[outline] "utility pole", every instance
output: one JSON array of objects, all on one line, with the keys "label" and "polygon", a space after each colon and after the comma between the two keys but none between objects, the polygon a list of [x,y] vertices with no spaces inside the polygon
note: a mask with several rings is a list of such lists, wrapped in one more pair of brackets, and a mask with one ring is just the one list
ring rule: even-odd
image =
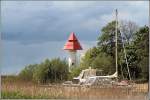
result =
[{"label": "utility pole", "polygon": [[[149,69],[148,67],[149,73],[149,79],[148,90],[149,94],[148,92],[148,100],[150,100],[150,64],[149,65]],[[150,42],[149,44],[149,56],[150,54]],[[150,26],[150,18],[149,20],[149,28]],[[150,36],[149,34],[149,38],[150,40]],[[150,17],[150,12],[149,15]],[[150,30],[149,33],[150,35]],[[150,58],[149,61],[150,62]]]},{"label": "utility pole", "polygon": [[116,40],[115,45],[115,50],[116,62],[116,67],[117,79],[118,77],[118,55],[117,52],[118,54],[117,49],[118,40],[117,42],[118,38],[117,40],[118,34],[118,12],[116,8],[116,23],[115,34],[116,32],[115,37],[115,42]]}]

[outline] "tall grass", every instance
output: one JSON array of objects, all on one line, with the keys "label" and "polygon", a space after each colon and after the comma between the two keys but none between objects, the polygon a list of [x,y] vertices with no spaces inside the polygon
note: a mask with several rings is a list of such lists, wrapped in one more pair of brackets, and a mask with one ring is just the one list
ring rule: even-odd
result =
[{"label": "tall grass", "polygon": [[51,99],[82,99],[91,100],[96,99],[100,100],[105,99],[109,100],[112,99],[119,99],[142,100],[146,100],[147,95],[148,91],[148,84],[136,84],[132,87],[118,87],[98,86],[94,87],[80,86],[64,86],[59,84],[55,85],[40,85],[30,82],[18,81],[20,82],[14,81],[5,81],[4,83],[2,79],[2,86],[1,91],[2,89],[2,93],[1,95],[3,99],[48,99],[46,98]]},{"label": "tall grass", "polygon": [[12,92],[8,91],[2,91],[1,94],[1,98],[4,99],[47,99],[50,97],[40,95],[38,96],[34,96],[23,94],[19,91],[10,91]]}]

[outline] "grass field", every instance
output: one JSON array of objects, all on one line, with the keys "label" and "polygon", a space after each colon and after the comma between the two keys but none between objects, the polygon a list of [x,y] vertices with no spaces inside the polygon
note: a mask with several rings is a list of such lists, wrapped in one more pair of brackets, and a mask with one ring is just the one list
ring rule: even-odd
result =
[{"label": "grass field", "polygon": [[86,99],[90,100],[97,99],[130,99],[131,97],[131,100],[135,99],[136,100],[146,100],[148,91],[148,85],[147,83],[143,84],[135,84],[132,88],[120,87],[94,87],[76,86],[63,86],[59,84],[60,85],[41,85],[35,84],[31,82],[26,82],[20,81],[18,82],[2,81],[2,90],[1,95],[3,99],[22,99],[20,98],[27,99],[45,99],[49,98],[58,99],[72,99],[70,98],[77,99]]}]

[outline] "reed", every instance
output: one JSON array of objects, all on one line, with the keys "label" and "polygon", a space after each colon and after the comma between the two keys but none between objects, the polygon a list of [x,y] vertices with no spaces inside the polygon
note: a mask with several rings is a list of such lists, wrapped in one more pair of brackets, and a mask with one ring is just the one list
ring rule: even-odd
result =
[{"label": "reed", "polygon": [[8,99],[15,98],[13,99],[17,98],[21,99],[22,98],[28,98],[33,99],[31,98],[38,99],[44,99],[48,98],[59,99],[85,99],[89,100],[98,99],[108,99],[106,100],[116,99],[120,100],[121,99],[128,99],[134,100],[132,99],[139,100],[137,99],[146,100],[147,98],[148,89],[148,85],[147,83],[143,84],[135,84],[132,88],[122,87],[118,87],[98,86],[91,87],[87,86],[64,86],[60,84],[56,85],[39,85],[34,83],[28,82],[7,82],[3,83],[2,81],[2,98],[6,98]]}]

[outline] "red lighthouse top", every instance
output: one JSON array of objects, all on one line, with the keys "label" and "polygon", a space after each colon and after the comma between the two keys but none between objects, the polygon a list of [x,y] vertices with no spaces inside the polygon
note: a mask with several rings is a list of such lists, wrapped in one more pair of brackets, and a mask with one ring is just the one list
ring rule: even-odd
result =
[{"label": "red lighthouse top", "polygon": [[70,35],[70,36],[67,42],[64,46],[64,50],[82,50],[82,48],[79,42],[78,41],[78,40],[75,35],[73,31]]}]

